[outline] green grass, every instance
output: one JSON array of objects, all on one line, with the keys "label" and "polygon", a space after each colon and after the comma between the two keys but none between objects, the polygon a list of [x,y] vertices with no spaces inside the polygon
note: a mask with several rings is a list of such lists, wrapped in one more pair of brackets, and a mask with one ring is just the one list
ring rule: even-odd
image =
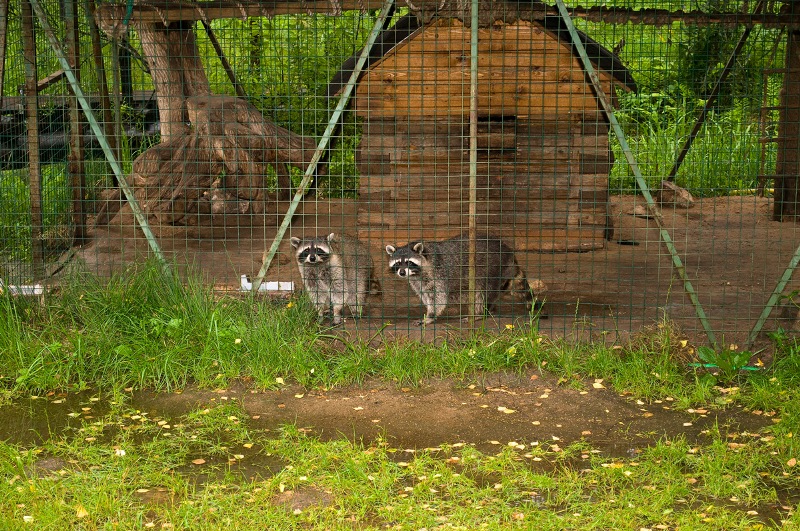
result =
[{"label": "green grass", "polygon": [[[768,175],[775,164],[776,152],[773,145],[769,145],[762,158],[759,126],[756,118],[750,117],[744,108],[719,114],[711,113],[695,139],[676,176],[676,183],[698,197],[726,195],[755,189],[761,172],[761,161],[764,157],[764,173]],[[645,94],[623,96],[619,119],[627,122],[626,139],[648,186],[657,190],[661,181],[666,179],[693,127],[700,110],[684,102],[671,102],[660,119],[653,118],[633,117],[644,107],[648,107],[650,112],[656,113],[658,106],[653,102],[642,102],[655,96]],[[613,140],[612,145],[616,162],[610,176],[610,188],[617,193],[633,193],[639,189],[618,141]],[[663,99],[662,94],[655,99]]]},{"label": "green grass", "polygon": [[[796,460],[800,450],[795,434],[800,432],[800,344],[786,333],[775,334],[776,360],[770,368],[721,381],[688,365],[692,348],[668,322],[660,323],[620,346],[573,344],[540,336],[534,329],[510,329],[434,346],[396,342],[374,349],[358,341],[337,339],[316,324],[315,312],[304,298],[275,302],[214,296],[192,273],[182,280],[164,276],[157,265],[149,262],[107,280],[76,272],[44,306],[26,300],[0,298],[0,382],[6,401],[31,394],[97,389],[86,406],[106,413],[75,412],[85,418],[80,428],[61,431],[34,448],[0,442],[0,528],[19,529],[27,516],[33,528],[129,529],[170,524],[175,528],[376,529],[380,528],[597,529],[622,528],[757,529],[775,519],[788,529],[798,528],[791,494],[799,489]],[[400,386],[425,385],[426,379],[445,376],[472,382],[486,371],[539,372],[556,380],[558,385],[584,389],[594,380],[645,403],[668,400],[672,408],[736,409],[769,415],[775,422],[755,433],[740,433],[732,426],[712,426],[695,442],[681,436],[665,437],[628,459],[608,456],[583,439],[559,449],[550,441],[519,441],[489,455],[470,445],[451,444],[410,454],[379,440],[358,445],[347,440],[321,441],[290,425],[276,433],[255,428],[238,400],[212,401],[176,418],[157,417],[130,407],[130,387],[178,390],[189,384],[221,389],[236,378],[252,388],[269,388],[292,382],[314,389],[356,384],[376,376]],[[34,464],[42,458],[58,459],[62,471],[37,471]],[[300,499],[312,500],[301,508],[290,505]]]},{"label": "green grass", "polygon": [[[167,390],[183,388],[190,382],[205,387],[225,386],[233,379],[244,378],[258,388],[274,388],[278,377],[306,386],[327,388],[363,382],[368,377],[379,377],[405,385],[416,385],[432,377],[469,377],[480,372],[540,370],[556,375],[560,384],[581,387],[589,379],[608,378],[618,390],[649,400],[670,395],[685,408],[714,399],[716,379],[689,366],[691,347],[668,322],[660,323],[623,345],[579,344],[538,335],[535,326],[511,328],[498,332],[486,332],[433,345],[401,340],[384,342],[379,349],[368,347],[366,340],[332,333],[317,322],[316,313],[304,296],[282,301],[216,295],[196,273],[166,275],[155,261],[136,265],[106,280],[78,269],[68,275],[43,305],[30,300],[0,296],[0,384],[10,396],[49,390],[134,387]],[[779,358],[775,366],[800,379],[799,347],[786,334],[776,337],[777,350],[789,353]],[[777,383],[758,372],[745,379],[766,404]],[[734,383],[746,376],[734,375]]]},{"label": "green grass", "polygon": [[[748,442],[733,450],[720,432],[708,432],[707,443],[693,447],[681,438],[657,442],[634,459],[613,458],[597,453],[584,441],[559,449],[548,444],[507,446],[490,455],[469,445],[447,444],[410,454],[379,439],[362,445],[342,439],[324,442],[287,425],[277,434],[248,426],[247,415],[236,400],[199,409],[175,419],[151,418],[127,407],[124,395],[118,395],[106,416],[85,421],[81,429],[28,450],[0,442],[0,492],[5,508],[0,513],[0,528],[21,528],[26,519],[34,528],[129,529],[144,527],[194,529],[377,529],[381,528],[414,529],[642,529],[762,529],[769,518],[782,519],[785,529],[797,529],[798,518],[788,510],[759,517],[769,503],[785,503],[786,491],[798,487],[796,474],[784,475],[788,451],[777,439]],[[36,470],[36,462],[45,457],[60,463],[54,471]]]},{"label": "green grass", "polygon": [[[31,259],[31,220],[28,170],[10,170],[1,172],[2,180],[0,187],[0,225],[3,234],[0,238],[0,264],[8,260],[15,262],[25,262]],[[43,165],[41,195],[42,193],[42,211],[43,237],[47,252],[53,254],[61,252],[71,244],[69,232],[71,200],[66,182],[65,164],[57,165]],[[6,272],[11,278],[25,280],[25,272],[13,270]]]}]

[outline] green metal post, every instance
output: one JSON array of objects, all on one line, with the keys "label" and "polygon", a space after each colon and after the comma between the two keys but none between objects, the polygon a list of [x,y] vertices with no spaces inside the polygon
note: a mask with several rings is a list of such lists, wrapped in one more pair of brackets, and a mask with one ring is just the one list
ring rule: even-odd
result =
[{"label": "green metal post", "polygon": [[73,91],[91,127],[101,146],[108,161],[118,180],[119,184],[126,196],[136,219],[154,254],[161,263],[166,266],[166,261],[157,241],[149,226],[146,216],[141,209],[132,189],[125,178],[122,168],[113,150],[106,139],[104,132],[97,120],[82,90],[58,40],[52,28],[47,21],[46,15],[38,0],[29,0],[50,43],[63,69]]},{"label": "green metal post", "polygon": [[752,345],[772,311],[780,298],[782,293],[797,267],[800,263],[800,245],[796,250],[789,264],[778,283],[774,289],[769,299],[758,320],[749,334],[744,347],[745,350],[750,349]]},{"label": "green metal post", "polygon": [[558,8],[571,36],[573,44],[578,52],[583,63],[584,68],[591,80],[605,113],[625,155],[627,161],[635,176],[636,181],[647,203],[649,212],[657,224],[662,239],[672,259],[673,264],[684,284],[684,288],[694,307],[697,315],[712,345],[716,348],[717,342],[713,331],[685,270],[679,255],[668,232],[665,228],[661,214],[656,206],[649,189],[643,177],[622,130],[614,114],[612,105],[603,90],[596,72],[576,31],[563,0],[556,0]]},{"label": "green metal post", "polygon": [[477,136],[478,114],[477,106],[478,96],[478,0],[472,0],[471,5],[470,58],[470,95],[469,128],[470,141],[469,148],[469,177],[468,234],[469,238],[468,247],[468,283],[469,325],[473,327],[476,317],[475,313],[476,289],[476,277],[477,229],[476,225],[477,203]]},{"label": "green metal post", "polygon": [[321,139],[301,182],[298,187],[274,239],[270,247],[265,249],[262,265],[257,275],[252,281],[252,292],[257,292],[283,238],[297,208],[314,176],[318,164],[326,149],[332,135],[349,100],[357,80],[373,46],[393,6],[394,0],[386,0],[384,5],[376,21],[352,73],[335,109],[331,116],[327,127]]}]

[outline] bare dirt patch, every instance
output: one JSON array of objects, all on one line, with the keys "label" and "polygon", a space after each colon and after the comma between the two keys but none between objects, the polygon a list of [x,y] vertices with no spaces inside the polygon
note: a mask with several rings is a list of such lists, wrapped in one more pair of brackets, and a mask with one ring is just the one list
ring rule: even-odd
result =
[{"label": "bare dirt patch", "polygon": [[309,390],[290,385],[281,390],[257,392],[239,384],[225,390],[207,391],[188,389],[178,394],[136,393],[134,406],[154,416],[172,417],[194,408],[230,400],[240,400],[255,426],[273,431],[286,424],[293,424],[326,440],[344,438],[368,444],[381,438],[393,447],[413,451],[445,444],[469,443],[486,452],[494,452],[510,442],[564,446],[584,439],[594,447],[616,456],[630,456],[662,437],[683,434],[690,440],[698,440],[702,432],[718,424],[722,430],[756,432],[772,422],[768,418],[732,409],[720,412],[702,410],[691,413],[673,410],[670,399],[646,405],[603,387],[588,386],[585,390],[565,388],[550,377],[531,372],[523,375],[496,373],[481,376],[470,383],[451,379],[432,380],[419,387],[407,388],[379,380],[369,381],[363,385],[331,390]]},{"label": "bare dirt patch", "polygon": [[[641,216],[644,199],[634,196],[611,197],[614,234],[604,249],[586,253],[551,254],[517,253],[530,278],[542,279],[548,286],[546,312],[549,318],[540,322],[540,329],[550,335],[615,340],[665,317],[675,321],[685,333],[701,343],[707,341],[703,329],[659,234],[655,221]],[[800,242],[800,229],[796,224],[771,221],[772,199],[749,197],[700,198],[692,209],[663,208],[664,222],[719,342],[742,343],[755,323]],[[279,203],[270,212],[257,216],[230,216],[214,218],[214,226],[152,227],[166,255],[180,266],[193,265],[219,289],[239,289],[241,274],[254,276],[261,266],[264,249],[271,244],[287,206]],[[455,315],[423,331],[413,324],[425,311],[406,283],[394,279],[387,270],[383,242],[369,242],[383,288],[383,299],[368,305],[366,317],[359,324],[348,318],[345,328],[371,335],[383,327],[384,338],[399,336],[427,340],[463,330],[464,325]],[[266,279],[301,283],[293,260],[287,237],[355,231],[356,206],[353,200],[312,201],[302,203]],[[94,230],[92,242],[77,254],[89,270],[106,275],[148,254],[148,247],[127,206],[110,224]],[[481,325],[499,329],[512,322],[523,323],[528,319],[518,307],[501,307],[499,313]],[[778,308],[765,328],[794,327],[797,316],[795,307]],[[800,288],[798,282],[791,280],[784,293]]]}]

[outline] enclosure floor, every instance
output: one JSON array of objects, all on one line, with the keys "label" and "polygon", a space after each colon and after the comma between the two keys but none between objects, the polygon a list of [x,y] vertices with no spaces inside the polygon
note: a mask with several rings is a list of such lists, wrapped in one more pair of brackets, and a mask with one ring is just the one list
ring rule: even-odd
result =
[{"label": "enclosure floor", "polygon": [[[541,278],[548,287],[545,304],[547,319],[539,321],[540,330],[552,335],[615,341],[644,327],[657,325],[664,316],[677,324],[685,336],[702,342],[706,336],[653,220],[632,213],[643,211],[644,199],[633,196],[612,197],[614,235],[604,249],[592,252],[560,254],[518,253],[518,258],[530,279]],[[744,342],[800,242],[800,230],[796,224],[771,222],[772,200],[747,196],[700,199],[692,209],[663,208],[664,221],[715,334],[722,343]],[[181,268],[194,267],[219,289],[239,290],[241,274],[255,276],[261,265],[264,248],[271,244],[283,214],[270,213],[257,218],[229,216],[212,227],[152,227],[165,254]],[[370,301],[364,320],[347,319],[343,330],[371,337],[380,330],[382,337],[402,336],[429,340],[463,332],[468,325],[453,314],[422,330],[413,323],[422,316],[423,308],[406,283],[392,277],[386,267],[385,244],[405,242],[369,242],[384,295],[381,300]],[[300,278],[287,237],[338,232],[355,233],[356,206],[352,200],[312,201],[301,205],[266,279],[293,282],[300,287]],[[127,206],[109,225],[95,229],[90,243],[76,253],[77,264],[106,276],[151,253]],[[474,325],[491,329],[504,329],[507,325],[526,326],[530,321],[521,305],[504,304],[495,315]],[[794,327],[798,310],[785,300],[767,323],[765,330]],[[798,281],[791,281],[783,293],[799,289]],[[278,212],[285,212],[285,205],[278,205]]]}]

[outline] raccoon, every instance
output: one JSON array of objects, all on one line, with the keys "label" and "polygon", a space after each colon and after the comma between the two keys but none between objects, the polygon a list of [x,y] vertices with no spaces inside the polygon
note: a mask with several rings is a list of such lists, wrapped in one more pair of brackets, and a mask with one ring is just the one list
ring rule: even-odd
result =
[{"label": "raccoon", "polygon": [[[412,288],[426,307],[425,318],[416,324],[422,325],[434,322],[448,305],[461,303],[462,293],[466,294],[468,289],[469,237],[464,235],[447,240],[428,242],[412,242],[398,248],[388,244],[385,249],[389,257],[389,267],[397,276],[408,280]],[[525,274],[521,269],[511,248],[495,236],[485,236],[476,240],[476,276],[475,315],[483,315],[485,311],[490,311],[502,293],[510,290],[524,298],[530,311],[533,304],[533,297]]]},{"label": "raccoon", "polygon": [[361,317],[366,299],[369,294],[378,295],[380,291],[380,286],[374,274],[373,263],[369,252],[365,245],[355,238],[332,233],[325,237],[318,237],[310,239],[290,238],[291,244],[296,251],[296,258],[305,289],[318,311],[321,318],[332,311],[332,319],[334,326],[342,323],[342,310],[346,304],[354,316]]}]

